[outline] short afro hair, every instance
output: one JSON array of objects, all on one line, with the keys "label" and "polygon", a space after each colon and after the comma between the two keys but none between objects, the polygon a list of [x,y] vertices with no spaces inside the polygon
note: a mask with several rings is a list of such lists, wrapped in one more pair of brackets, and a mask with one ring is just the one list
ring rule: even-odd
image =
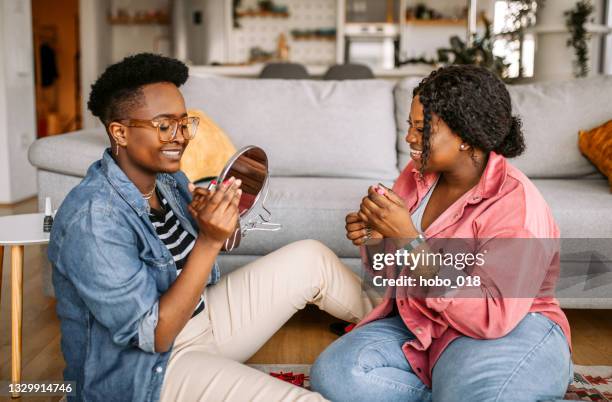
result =
[{"label": "short afro hair", "polygon": [[125,58],[121,61],[108,67],[92,86],[88,102],[88,108],[94,116],[98,117],[106,126],[116,119],[125,118],[130,108],[142,105],[141,95],[142,97],[141,87],[148,84],[167,82],[174,84],[178,87],[185,83],[188,77],[188,67],[178,60],[150,53],[139,53]]}]

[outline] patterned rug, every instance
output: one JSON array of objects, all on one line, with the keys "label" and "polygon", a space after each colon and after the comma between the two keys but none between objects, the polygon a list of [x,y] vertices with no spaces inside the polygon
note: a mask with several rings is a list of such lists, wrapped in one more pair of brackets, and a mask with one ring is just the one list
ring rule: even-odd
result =
[{"label": "patterned rug", "polygon": [[612,366],[583,366],[575,365],[574,368],[575,371],[573,384],[568,389],[565,399],[570,400],[595,401],[612,401]]},{"label": "patterned rug", "polygon": [[310,364],[247,364],[251,367],[268,374],[272,373],[276,378],[279,373],[287,374],[290,376],[296,377],[299,375],[303,375],[303,388],[310,389],[309,373],[311,366]]},{"label": "patterned rug", "polygon": [[[575,365],[574,383],[569,387],[564,399],[569,400],[612,402],[612,366],[586,366]],[[309,388],[310,384],[308,378],[311,365],[303,364],[297,364],[293,365],[285,364],[253,364],[252,367],[266,373],[273,373],[275,377],[282,373],[286,381],[301,383],[303,379],[304,387]]]}]

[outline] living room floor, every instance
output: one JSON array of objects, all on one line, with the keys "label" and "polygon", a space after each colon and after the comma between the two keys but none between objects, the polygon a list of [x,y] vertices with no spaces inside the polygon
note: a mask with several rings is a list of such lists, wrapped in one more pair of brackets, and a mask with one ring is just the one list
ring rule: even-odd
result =
[{"label": "living room floor", "polygon": [[[55,300],[44,295],[42,288],[42,262],[44,258],[41,246],[29,246],[25,248],[24,269],[24,280],[22,378],[26,380],[44,380],[61,379],[64,363],[61,355],[59,322],[55,314]],[[329,324],[335,322],[334,318],[312,306],[300,311],[266,343],[249,361],[250,363],[269,364],[311,364],[318,354],[337,337],[328,330]],[[612,365],[612,310],[575,310],[565,310],[571,325],[575,363],[583,365]],[[0,381],[10,379],[11,356],[10,339],[10,251],[5,248],[4,268],[2,272],[0,307]],[[31,199],[21,203],[8,206],[0,206],[0,215],[35,212],[37,208],[36,199]],[[42,401],[46,399],[38,397],[31,400]],[[59,397],[46,400],[59,400]],[[31,398],[20,398],[25,401]]]}]

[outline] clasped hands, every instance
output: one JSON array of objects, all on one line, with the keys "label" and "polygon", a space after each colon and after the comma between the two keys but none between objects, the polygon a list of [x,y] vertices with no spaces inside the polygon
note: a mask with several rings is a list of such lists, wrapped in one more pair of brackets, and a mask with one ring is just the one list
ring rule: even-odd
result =
[{"label": "clasped hands", "polygon": [[359,246],[369,243],[370,239],[374,242],[379,242],[382,238],[402,239],[415,238],[419,233],[413,225],[409,210],[406,207],[403,200],[394,192],[381,184],[374,186],[370,186],[368,190],[368,195],[363,198],[358,212],[351,212],[346,217],[346,236],[354,245]]},{"label": "clasped hands", "polygon": [[[354,245],[361,246],[369,239],[378,240],[384,238],[403,239],[416,237],[418,232],[412,223],[411,216],[402,199],[391,190],[380,184],[369,187],[367,196],[363,198],[358,212],[351,212],[346,217],[346,236]],[[227,238],[232,234],[238,225],[239,211],[238,207],[242,192],[240,188],[241,181],[232,177],[219,185],[217,188],[210,190],[190,184],[189,188],[193,195],[192,203],[188,206],[189,211],[198,224],[201,235],[222,247]]]},{"label": "clasped hands", "polygon": [[238,225],[239,211],[238,205],[242,194],[241,185],[241,180],[232,177],[210,190],[202,187],[198,187],[190,183],[188,188],[192,193],[192,201],[188,208],[189,212],[196,221],[199,227],[200,235],[221,248],[230,235],[232,235]]}]

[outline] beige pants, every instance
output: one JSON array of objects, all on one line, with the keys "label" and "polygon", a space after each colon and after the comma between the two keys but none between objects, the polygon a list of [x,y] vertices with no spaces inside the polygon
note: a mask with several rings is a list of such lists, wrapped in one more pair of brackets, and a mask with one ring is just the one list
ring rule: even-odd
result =
[{"label": "beige pants", "polygon": [[372,309],[372,303],[362,292],[360,279],[345,266],[332,251],[317,241],[305,240],[288,245],[241,268],[223,277],[219,283],[205,290],[206,309],[188,322],[176,338],[165,376],[161,396],[162,402],[177,401],[260,401],[264,402],[287,401],[324,401],[321,395],[289,384],[242,364],[256,352],[294,313],[311,303],[340,319],[356,322]]}]

